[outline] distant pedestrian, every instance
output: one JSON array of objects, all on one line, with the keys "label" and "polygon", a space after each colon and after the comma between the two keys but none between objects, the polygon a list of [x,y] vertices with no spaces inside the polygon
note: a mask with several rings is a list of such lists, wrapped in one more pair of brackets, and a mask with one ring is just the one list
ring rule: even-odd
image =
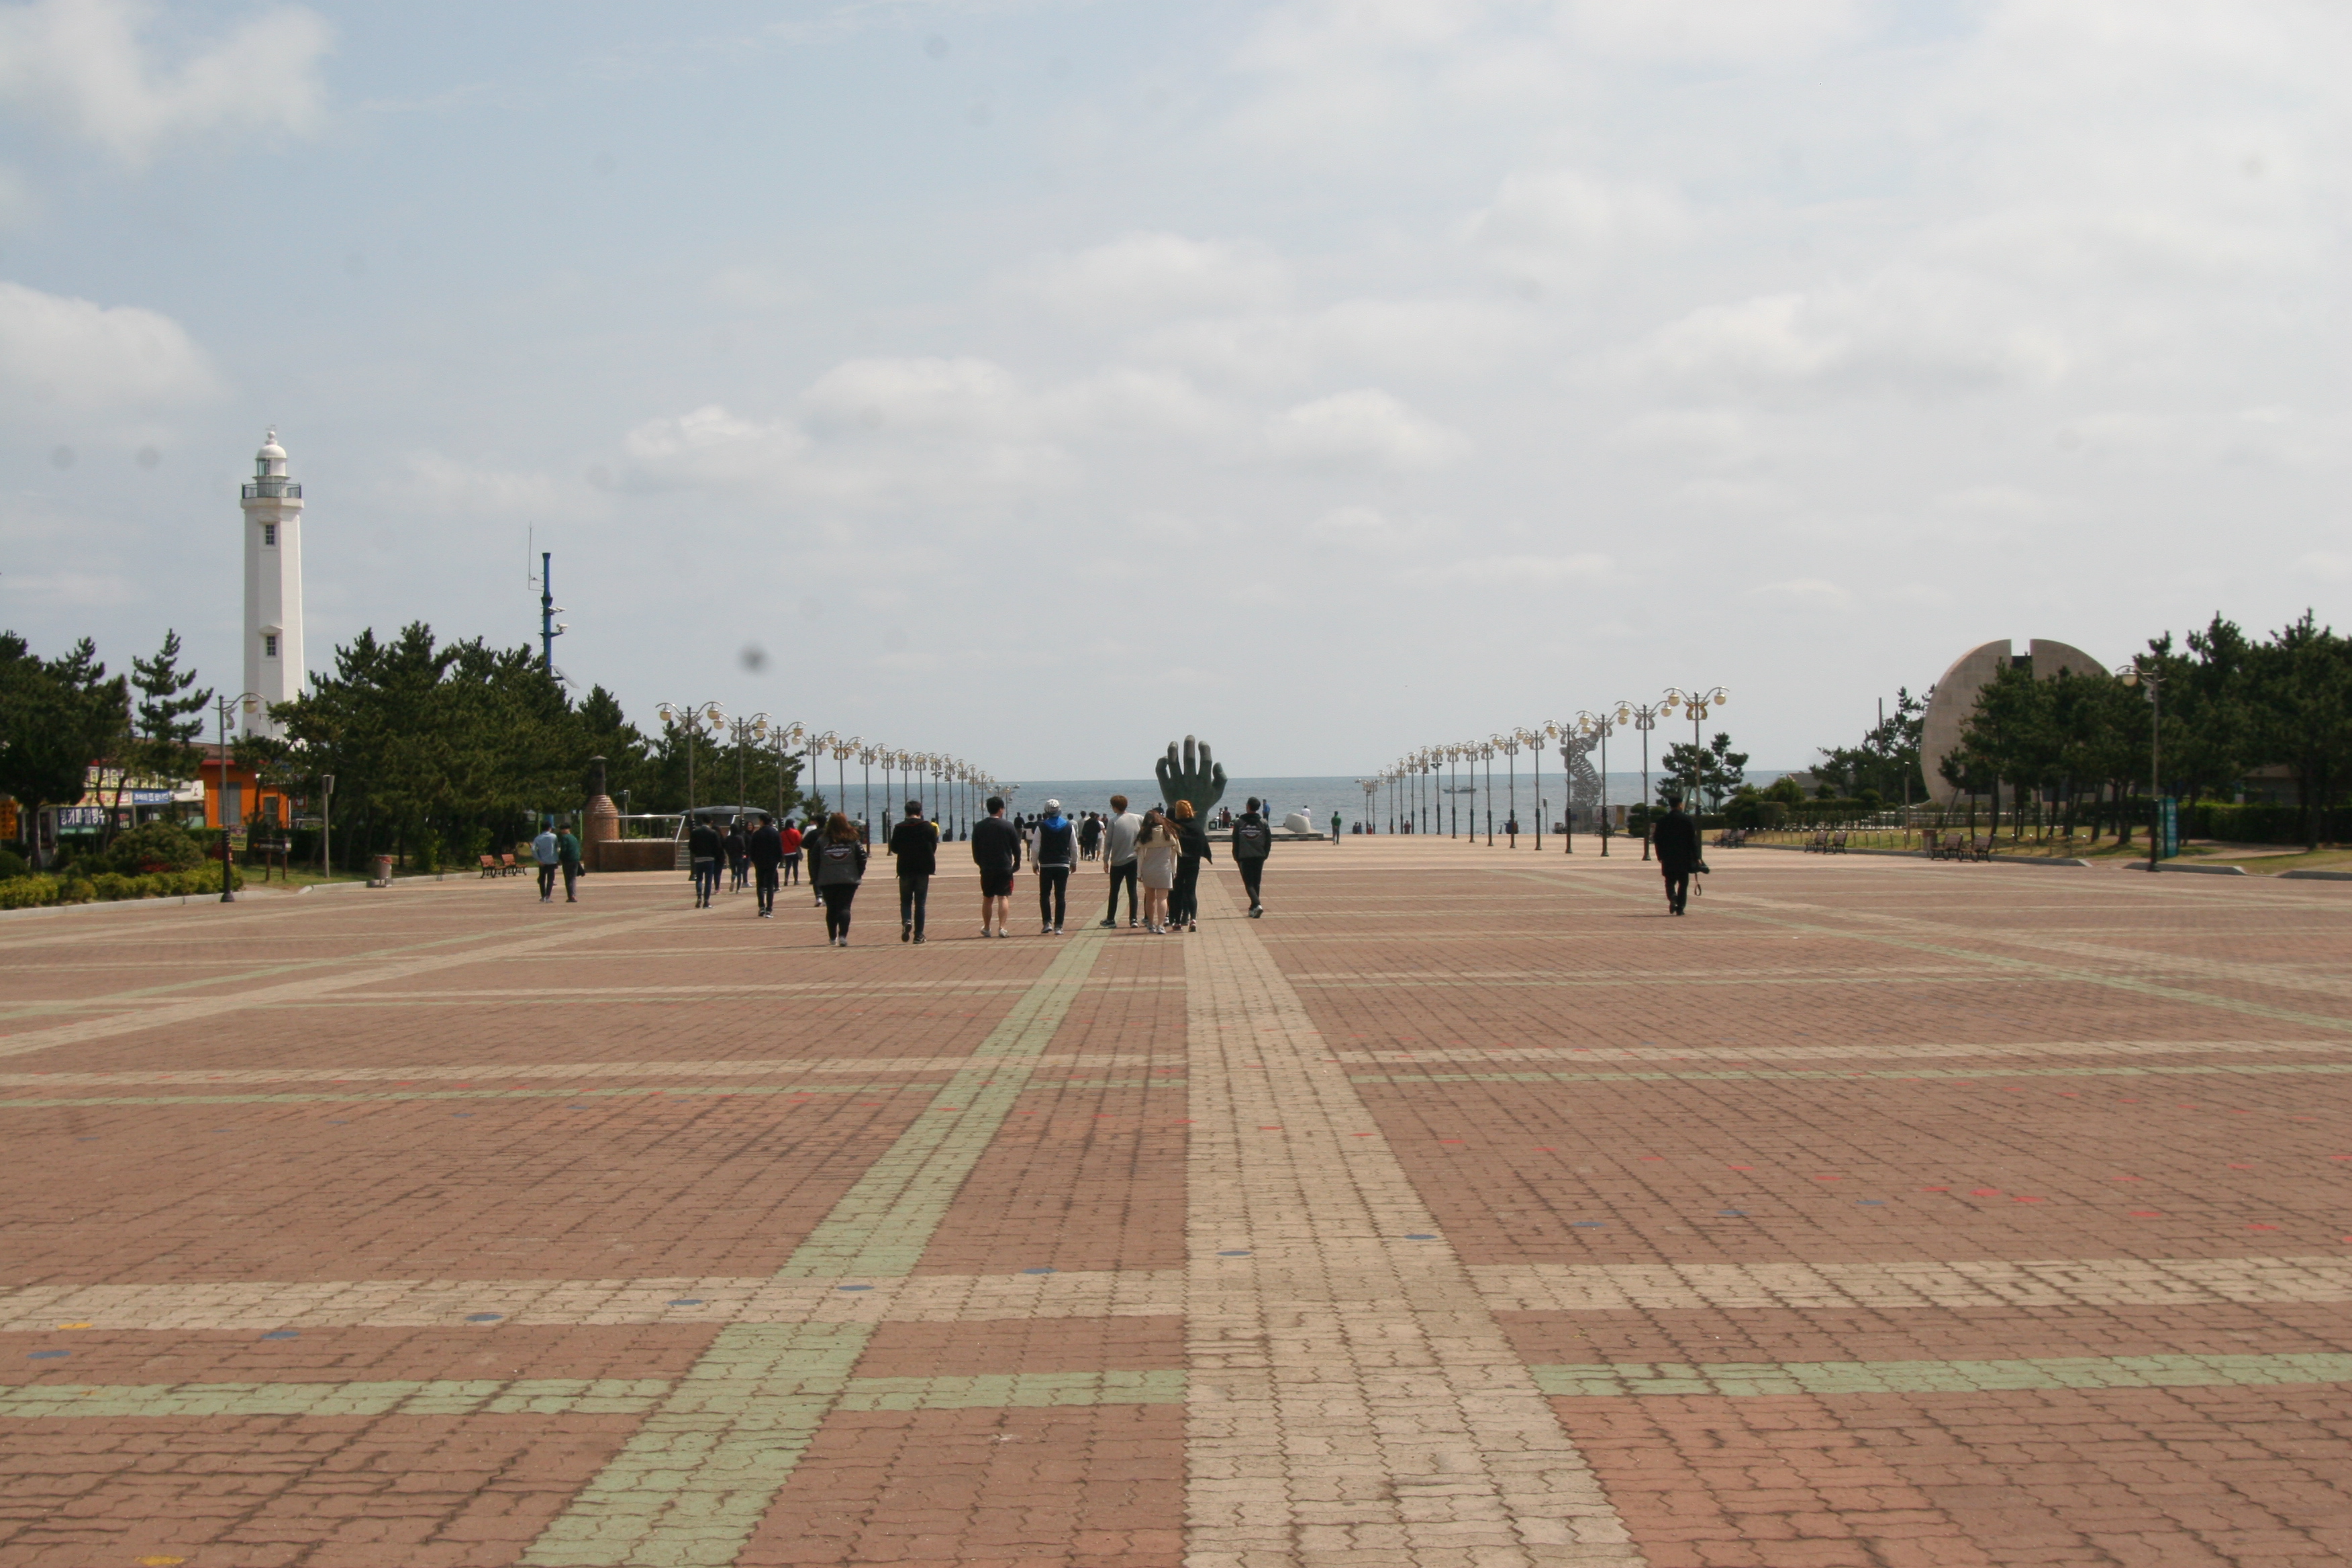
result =
[{"label": "distant pedestrian", "polygon": [[1080,831],[1080,847],[1082,858],[1090,861],[1096,858],[1102,837],[1102,823],[1099,814],[1090,812],[1086,815]]},{"label": "distant pedestrian", "polygon": [[[1263,918],[1261,882],[1265,862],[1270,854],[1272,835],[1256,797],[1249,798],[1244,814],[1233,829],[1232,845],[1233,857],[1249,898],[1249,918]],[[1335,825],[1334,840],[1339,833]]]},{"label": "distant pedestrian", "polygon": [[1129,811],[1128,796],[1115,794],[1108,802],[1114,815],[1106,822],[1103,857],[1109,881],[1109,899],[1102,926],[1116,929],[1119,892],[1123,885],[1128,894],[1129,927],[1136,926],[1138,893],[1137,845],[1143,820]]},{"label": "distant pedestrian", "polygon": [[939,836],[936,827],[922,816],[920,801],[910,800],[906,803],[906,815],[892,829],[887,847],[895,862],[898,886],[903,942],[924,942],[929,882],[935,872]]},{"label": "distant pedestrian", "polygon": [[811,879],[824,905],[829,946],[847,947],[853,903],[869,857],[859,826],[839,811],[829,817],[821,840],[813,854]]},{"label": "distant pedestrian", "polygon": [[731,871],[730,892],[742,890],[748,886],[748,836],[740,819],[730,823],[724,837],[725,853]]},{"label": "distant pedestrian", "polygon": [[576,885],[582,866],[581,845],[567,825],[557,836],[558,855],[565,892],[565,902],[576,902]]},{"label": "distant pedestrian", "polygon": [[1029,858],[1037,878],[1042,935],[1062,935],[1068,880],[1077,862],[1077,835],[1074,825],[1063,815],[1059,800],[1049,799],[1028,840]]},{"label": "distant pedestrian", "polygon": [[1341,834],[1342,826],[1342,817],[1340,812],[1335,811],[1331,820],[1331,838],[1335,846]]},{"label": "distant pedestrian", "polygon": [[1190,800],[1178,800],[1172,809],[1172,825],[1178,843],[1178,868],[1171,891],[1171,923],[1176,930],[1197,931],[1198,881],[1203,862],[1214,858],[1205,832]]},{"label": "distant pedestrian", "polygon": [[530,843],[538,870],[540,902],[551,901],[552,890],[560,859],[560,847],[551,824],[544,826]]},{"label": "distant pedestrian", "polygon": [[800,879],[803,837],[798,826],[788,818],[780,833],[782,854],[780,882],[786,884],[799,884]]},{"label": "distant pedestrian", "polygon": [[759,825],[747,837],[747,854],[755,873],[756,918],[770,919],[773,917],[773,903],[780,881],[780,868],[785,858],[783,835],[775,826],[773,819],[763,815],[759,819]]},{"label": "distant pedestrian", "polygon": [[1009,903],[1021,855],[1018,833],[1004,817],[1005,803],[1001,796],[990,796],[985,803],[987,816],[972,827],[970,836],[971,853],[980,873],[983,908],[982,936],[1001,938],[1009,935]]},{"label": "distant pedestrian", "polygon": [[1143,927],[1154,935],[1168,933],[1170,891],[1175,880],[1180,844],[1172,823],[1156,807],[1144,816],[1136,838],[1135,874],[1143,892]]},{"label": "distant pedestrian", "polygon": [[1666,795],[1667,814],[1657,821],[1652,832],[1652,845],[1662,872],[1671,915],[1684,915],[1692,875],[1702,858],[1699,831],[1694,820],[1684,812],[1679,795]]},{"label": "distant pedestrian", "polygon": [[718,888],[724,850],[723,836],[706,819],[697,818],[688,835],[689,859],[698,908],[709,908]]}]

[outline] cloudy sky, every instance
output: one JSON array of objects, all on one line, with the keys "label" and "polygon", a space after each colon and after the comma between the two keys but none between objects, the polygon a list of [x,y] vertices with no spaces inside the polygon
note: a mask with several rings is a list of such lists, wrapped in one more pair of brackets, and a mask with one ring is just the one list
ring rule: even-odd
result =
[{"label": "cloudy sky", "polygon": [[305,485],[310,663],[369,624],[521,642],[536,629],[525,531],[556,552],[562,668],[639,709],[707,700],[967,757],[1003,777],[1127,775],[1187,730],[1252,774],[1358,773],[1405,751],[1704,682],[1733,689],[1721,718],[1759,766],[1797,766],[1987,637],[2062,637],[2105,658],[2219,610],[2256,627],[2338,609],[2352,575],[2345,376],[2352,193],[2352,7],[2139,0],[1937,5],[1822,0],[1323,0],[1297,4],[215,5],[40,0],[0,10],[0,619],[50,652],[87,631],[119,667],[176,625],[208,675],[233,679],[240,626],[237,482],[274,422]]}]

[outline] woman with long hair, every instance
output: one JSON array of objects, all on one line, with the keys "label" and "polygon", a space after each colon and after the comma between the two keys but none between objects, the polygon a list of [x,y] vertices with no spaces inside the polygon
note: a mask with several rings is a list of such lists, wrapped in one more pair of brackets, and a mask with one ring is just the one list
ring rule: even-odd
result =
[{"label": "woman with long hair", "polygon": [[812,858],[811,879],[824,907],[829,946],[847,947],[852,905],[869,857],[859,828],[843,813],[837,811],[830,816]]},{"label": "woman with long hair", "polygon": [[1143,927],[1152,934],[1168,933],[1170,891],[1175,880],[1179,847],[1175,827],[1156,806],[1146,814],[1137,839],[1138,880],[1144,896]]},{"label": "woman with long hair", "polygon": [[1191,800],[1178,800],[1171,808],[1178,855],[1177,868],[1170,898],[1171,921],[1173,929],[1197,931],[1198,880],[1203,861],[1213,858],[1209,842]]}]

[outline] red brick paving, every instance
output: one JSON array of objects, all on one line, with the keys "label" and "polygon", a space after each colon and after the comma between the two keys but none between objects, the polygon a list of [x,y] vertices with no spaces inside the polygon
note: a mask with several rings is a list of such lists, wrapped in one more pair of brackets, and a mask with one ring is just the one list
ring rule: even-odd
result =
[{"label": "red brick paving", "polygon": [[[1265,941],[1460,1258],[1473,1266],[2352,1257],[2352,1074],[2306,1071],[2125,1077],[2101,1068],[2352,1065],[2352,895],[2326,887],[1727,852],[1691,917],[1670,921],[1640,865],[1422,839],[1284,853],[1269,875]],[[0,1043],[94,1016],[114,1032],[0,1060],[5,1071],[497,1065],[476,1087],[567,1087],[562,1064],[965,1057],[1051,960],[1051,942],[963,941],[966,878],[940,883],[930,944],[901,949],[877,885],[847,953],[822,947],[809,906],[787,889],[776,923],[750,921],[747,898],[697,914],[669,879],[591,879],[585,906],[541,908],[520,881],[0,923],[9,999],[101,1004],[0,1018]],[[765,1275],[918,1115],[945,1070],[880,1078],[905,1092],[2,1109],[12,1162],[0,1191],[0,1284]],[[2316,1564],[2352,1562],[2352,1419],[2345,1385],[1550,1400],[1651,1564]],[[122,1563],[153,1552],[201,1564],[511,1563],[636,1426],[634,1415],[11,1420],[0,1497],[0,1564]],[[1175,1563],[1185,1521],[1184,1411],[1148,1405],[834,1413],[739,1560],[747,1563]],[[950,1205],[919,1272],[1181,1271],[1185,1257],[1183,940],[1114,933],[1004,1126]],[[2340,1302],[2088,1307],[1692,1308],[1499,1313],[1528,1362],[1789,1362],[2294,1353],[2352,1350]],[[680,1376],[711,1339],[709,1325],[308,1328],[294,1341],[174,1328],[8,1333],[0,1384]],[[1160,1315],[882,1323],[856,1366],[861,1378],[1153,1370],[1183,1363],[1181,1319]],[[152,1028],[120,994],[224,997],[309,976],[341,982],[331,994]],[[1923,1055],[1917,1047],[2189,1042],[2144,1054]],[[1682,1073],[1636,1081],[1444,1081],[1443,1074]],[[571,931],[557,952],[470,957],[463,946]],[[454,963],[376,981],[368,966],[452,953]],[[1727,1061],[1722,1052],[1812,1048],[1864,1054]],[[0,1095],[185,1093],[129,1085]]]}]

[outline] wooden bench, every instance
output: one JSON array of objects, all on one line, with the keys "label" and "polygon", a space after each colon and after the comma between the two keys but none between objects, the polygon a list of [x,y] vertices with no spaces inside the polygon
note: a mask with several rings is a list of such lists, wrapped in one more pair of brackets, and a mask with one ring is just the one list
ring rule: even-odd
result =
[{"label": "wooden bench", "polygon": [[501,855],[499,869],[501,875],[508,876],[520,875],[521,868],[515,855],[510,853]]},{"label": "wooden bench", "polygon": [[484,878],[493,878],[502,874],[499,860],[489,854],[485,853],[479,856],[480,875]]}]

